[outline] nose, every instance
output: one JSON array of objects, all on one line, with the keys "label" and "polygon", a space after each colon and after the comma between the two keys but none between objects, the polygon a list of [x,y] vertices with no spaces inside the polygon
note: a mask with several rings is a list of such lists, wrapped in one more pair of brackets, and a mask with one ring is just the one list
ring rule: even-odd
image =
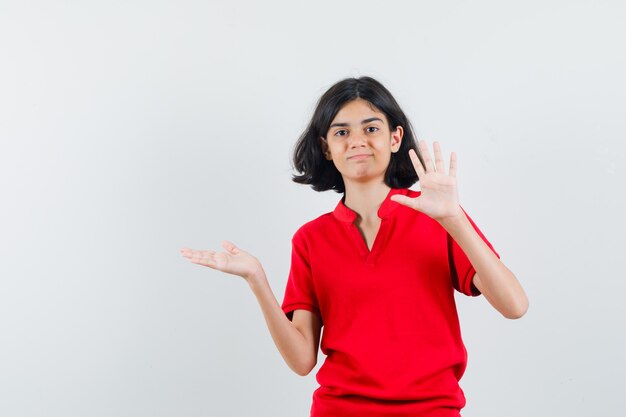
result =
[{"label": "nose", "polygon": [[362,132],[358,132],[351,135],[350,134],[350,139],[349,144],[350,148],[353,148],[361,146],[361,147],[365,145],[367,141],[365,136]]}]

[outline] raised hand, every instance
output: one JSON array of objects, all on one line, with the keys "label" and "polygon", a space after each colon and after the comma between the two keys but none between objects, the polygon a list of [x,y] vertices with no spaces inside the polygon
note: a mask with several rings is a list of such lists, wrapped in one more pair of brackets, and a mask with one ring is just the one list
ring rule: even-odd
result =
[{"label": "raised hand", "polygon": [[445,173],[445,167],[439,142],[435,141],[433,144],[435,159],[434,165],[426,141],[419,141],[419,148],[425,163],[425,168],[421,163],[413,149],[409,150],[409,156],[418,175],[421,191],[420,196],[413,198],[398,194],[391,196],[392,200],[419,211],[440,222],[445,219],[463,215],[459,203],[456,177],[456,152],[451,152],[449,174]]},{"label": "raised hand", "polygon": [[181,254],[192,262],[201,265],[227,273],[240,276],[247,281],[255,276],[263,269],[257,258],[235,246],[232,242],[227,241],[223,241],[222,245],[226,250],[226,252],[217,252],[210,250],[194,250],[190,248],[181,248]]}]

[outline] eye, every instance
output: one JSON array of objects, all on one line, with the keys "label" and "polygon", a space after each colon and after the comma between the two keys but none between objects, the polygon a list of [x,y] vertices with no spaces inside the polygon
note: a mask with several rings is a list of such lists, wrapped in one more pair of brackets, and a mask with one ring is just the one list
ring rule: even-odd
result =
[{"label": "eye", "polygon": [[374,132],[381,129],[378,129],[380,128],[373,126],[371,126],[366,129],[370,130],[368,129],[376,129],[372,131],[369,132]]},{"label": "eye", "polygon": [[342,130],[338,130],[334,135],[337,136],[346,136],[344,135],[339,133],[342,132],[347,132],[347,130],[343,129]]}]

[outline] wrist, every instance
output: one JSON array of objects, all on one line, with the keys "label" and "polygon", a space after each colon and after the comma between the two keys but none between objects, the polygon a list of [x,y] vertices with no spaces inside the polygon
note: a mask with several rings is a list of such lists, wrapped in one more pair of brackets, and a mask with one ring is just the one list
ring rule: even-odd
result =
[{"label": "wrist", "polygon": [[437,220],[440,224],[448,233],[452,234],[456,231],[466,226],[468,222],[468,220],[465,214],[461,209],[458,215],[451,216],[447,217]]},{"label": "wrist", "polygon": [[244,278],[253,289],[263,283],[267,281],[267,278],[263,269],[260,263],[257,268],[249,273]]}]

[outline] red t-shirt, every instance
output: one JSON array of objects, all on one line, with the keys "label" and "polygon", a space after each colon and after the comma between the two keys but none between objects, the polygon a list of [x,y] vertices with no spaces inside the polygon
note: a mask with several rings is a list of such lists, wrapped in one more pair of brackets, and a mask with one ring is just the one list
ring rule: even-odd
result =
[{"label": "red t-shirt", "polygon": [[[391,189],[378,210],[381,223],[371,251],[355,225],[356,213],[339,201],[335,209],[305,224],[293,234],[291,267],[281,308],[291,320],[293,310],[304,309],[318,314],[323,324],[321,350],[327,356],[316,377],[320,387],[314,391],[311,417],[348,416],[399,416],[458,417],[466,402],[464,394],[458,383],[466,368],[467,354],[462,340],[454,297],[454,289],[470,296],[481,295],[471,281],[475,271],[464,252],[439,223],[426,215],[390,200],[391,195],[399,193],[415,198],[420,192],[406,189]],[[499,258],[494,249],[470,218],[471,225]]]}]

